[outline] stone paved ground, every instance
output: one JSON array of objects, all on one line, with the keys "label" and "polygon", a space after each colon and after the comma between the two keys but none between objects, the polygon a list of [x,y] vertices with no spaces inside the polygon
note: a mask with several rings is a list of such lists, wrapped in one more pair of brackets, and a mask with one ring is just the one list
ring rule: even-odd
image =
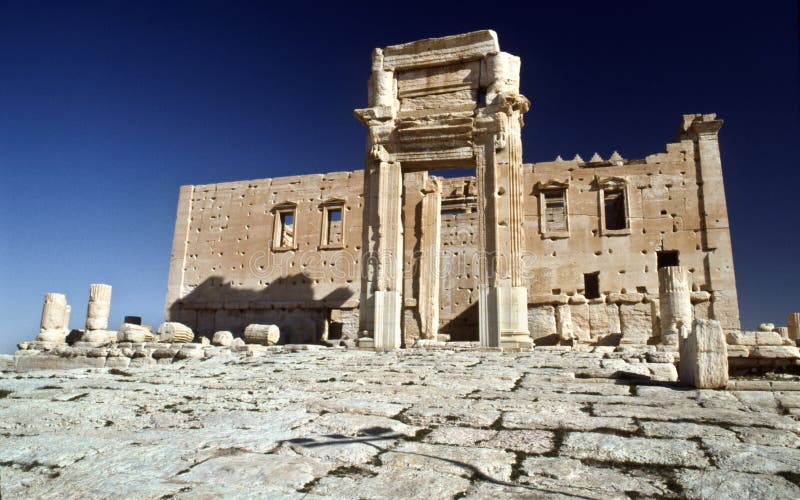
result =
[{"label": "stone paved ground", "polygon": [[[219,496],[285,498],[500,498],[579,497],[800,498],[800,393],[792,390],[758,391],[708,391],[679,389],[673,383],[647,381],[647,364],[631,357],[612,358],[615,353],[538,350],[533,353],[460,352],[408,350],[381,354],[360,351],[322,350],[291,352],[275,350],[262,357],[223,357],[138,368],[0,373],[0,486],[3,498],[125,497],[138,498],[207,498]],[[800,383],[783,383],[783,389],[800,389]]]}]

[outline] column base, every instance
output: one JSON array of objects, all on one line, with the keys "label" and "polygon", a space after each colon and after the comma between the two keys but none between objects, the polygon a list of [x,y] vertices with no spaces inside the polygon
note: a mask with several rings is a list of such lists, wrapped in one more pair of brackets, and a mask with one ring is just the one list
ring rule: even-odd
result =
[{"label": "column base", "polygon": [[504,349],[531,349],[533,342],[528,331],[527,318],[527,289],[523,287],[500,286],[502,287],[480,287],[479,292],[479,333],[482,347],[500,347]]},{"label": "column base", "polygon": [[375,309],[374,318],[373,329],[374,347],[376,351],[383,351],[401,348],[402,339],[400,322],[401,316],[402,297],[400,291],[374,291],[374,298]]},{"label": "column base", "polygon": [[500,346],[503,351],[512,351],[529,350],[533,348],[533,341],[527,332],[522,332],[515,334],[504,334],[500,340]]},{"label": "column base", "polygon": [[52,343],[57,344],[66,344],[66,339],[69,333],[69,330],[63,329],[57,330],[41,330],[37,336],[36,341]]}]

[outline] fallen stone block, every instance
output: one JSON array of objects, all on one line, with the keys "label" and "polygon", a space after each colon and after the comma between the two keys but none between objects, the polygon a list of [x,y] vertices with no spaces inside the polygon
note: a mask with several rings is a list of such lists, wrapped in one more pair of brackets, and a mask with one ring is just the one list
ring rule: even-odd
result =
[{"label": "fallen stone block", "polygon": [[63,370],[83,368],[100,368],[105,367],[106,361],[106,357],[94,357],[82,356],[65,357],[48,354],[30,356],[21,356],[17,357],[15,369],[18,372],[37,370]]},{"label": "fallen stone block", "polygon": [[680,363],[679,378],[682,384],[693,387],[708,389],[720,389],[725,388],[729,380],[728,369],[727,343],[719,321],[713,320],[693,320],[691,332],[683,325],[679,338]]},{"label": "fallen stone block", "polygon": [[781,346],[755,346],[750,349],[750,358],[795,358],[800,359],[800,350],[796,347],[779,345]]},{"label": "fallen stone block", "polygon": [[233,334],[229,331],[218,331],[214,333],[212,340],[212,344],[216,346],[221,346],[226,347],[231,345],[234,339]]},{"label": "fallen stone block", "polygon": [[188,345],[181,348],[176,355],[175,359],[181,360],[190,359],[204,359],[205,355],[204,351],[201,346],[197,344],[198,348],[194,348]]}]

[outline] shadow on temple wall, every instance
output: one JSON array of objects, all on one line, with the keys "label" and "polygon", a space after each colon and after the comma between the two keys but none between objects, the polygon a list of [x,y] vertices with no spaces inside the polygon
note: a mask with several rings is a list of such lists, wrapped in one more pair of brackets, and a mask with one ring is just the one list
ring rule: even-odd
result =
[{"label": "shadow on temple wall", "polygon": [[446,324],[440,324],[439,333],[450,335],[450,341],[479,341],[478,303],[474,302],[462,312],[451,320]]},{"label": "shadow on temple wall", "polygon": [[321,297],[314,293],[315,283],[305,272],[276,279],[262,289],[250,289],[236,286],[219,276],[209,277],[185,296],[170,307],[168,320],[181,322],[189,326],[199,335],[211,337],[215,331],[228,330],[238,337],[242,336],[246,326],[250,324],[275,324],[281,329],[280,343],[319,343],[330,310],[341,308],[355,293],[345,286],[338,287]]}]

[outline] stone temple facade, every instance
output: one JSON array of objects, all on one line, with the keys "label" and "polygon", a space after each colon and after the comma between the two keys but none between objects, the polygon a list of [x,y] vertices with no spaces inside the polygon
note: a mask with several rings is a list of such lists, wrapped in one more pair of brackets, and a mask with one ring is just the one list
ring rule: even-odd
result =
[{"label": "stone temple facade", "polygon": [[501,51],[495,32],[481,31],[390,46],[373,51],[367,107],[354,112],[367,129],[366,160],[364,170],[180,187],[166,304],[166,320],[186,324],[203,336],[225,329],[239,336],[249,324],[276,324],[285,343],[342,342],[381,350],[437,341],[479,341],[485,347],[519,348],[558,343],[614,344],[677,344],[678,330],[695,319],[716,319],[729,337],[740,329],[738,307],[718,137],[722,122],[712,114],[682,116],[676,138],[660,152],[633,161],[618,154],[523,164],[521,132],[530,103],[520,92],[520,58]]}]

